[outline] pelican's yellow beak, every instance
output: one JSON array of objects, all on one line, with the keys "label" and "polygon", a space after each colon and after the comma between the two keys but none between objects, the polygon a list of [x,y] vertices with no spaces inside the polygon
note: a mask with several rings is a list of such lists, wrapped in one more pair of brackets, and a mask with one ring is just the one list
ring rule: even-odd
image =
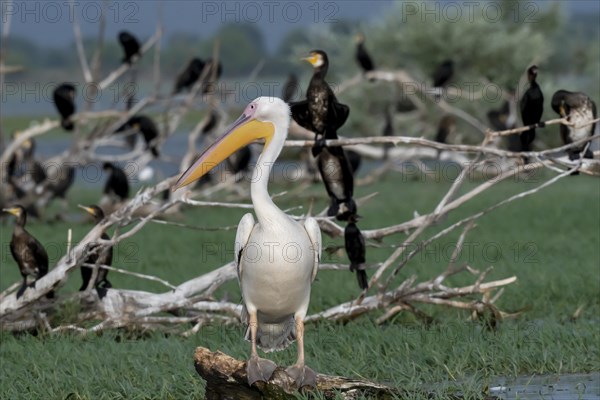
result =
[{"label": "pelican's yellow beak", "polygon": [[3,208],[2,211],[5,212],[6,212],[18,217],[20,213],[20,209],[15,207],[11,208]]},{"label": "pelican's yellow beak", "polygon": [[260,139],[265,139],[267,146],[275,131],[274,123],[268,122],[263,122],[247,116],[243,114],[217,141],[207,148],[188,170],[183,173],[171,190],[174,191],[191,183],[199,179],[210,171],[238,150]]},{"label": "pelican's yellow beak", "polygon": [[80,204],[79,203],[78,207],[84,210],[89,213],[89,214],[94,215],[94,212],[92,208],[84,206]]},{"label": "pelican's yellow beak", "polygon": [[311,53],[308,57],[304,57],[300,59],[307,61],[313,65],[313,66],[317,63],[318,59],[318,57],[316,53]]}]

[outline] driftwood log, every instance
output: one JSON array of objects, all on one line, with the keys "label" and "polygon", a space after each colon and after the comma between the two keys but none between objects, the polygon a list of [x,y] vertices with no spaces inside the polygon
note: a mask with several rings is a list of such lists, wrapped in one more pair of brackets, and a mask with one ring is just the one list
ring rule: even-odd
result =
[{"label": "driftwood log", "polygon": [[[238,360],[219,351],[213,352],[205,347],[197,347],[195,354],[195,367],[198,373],[206,382],[206,390],[205,399],[212,400],[239,399],[241,400],[258,399],[297,399],[298,389],[292,379],[287,374],[284,367],[278,367],[269,382],[256,382],[252,387],[247,384],[246,361]],[[343,377],[317,374],[317,385],[316,389],[322,397],[329,398],[356,399],[360,398],[379,399],[389,399],[402,397],[401,391],[382,384]],[[313,389],[303,388],[301,392],[306,393]]]},{"label": "driftwood log", "polygon": [[[250,387],[247,382],[246,361],[236,359],[219,351],[214,352],[204,347],[198,347],[195,352],[194,360],[196,371],[206,382],[205,400],[216,400],[298,399],[298,389],[292,379],[287,374],[284,367],[278,367],[269,382],[258,381]],[[317,374],[317,388],[303,388],[299,391],[309,397],[332,399],[390,399],[413,398],[432,398],[436,394],[424,390],[419,393],[410,393],[404,390],[369,381],[338,376]],[[447,398],[454,399],[463,399],[463,396],[457,393],[451,393]],[[484,400],[494,400],[498,398],[481,393],[480,398]],[[318,396],[309,396],[314,392],[318,392]]]}]

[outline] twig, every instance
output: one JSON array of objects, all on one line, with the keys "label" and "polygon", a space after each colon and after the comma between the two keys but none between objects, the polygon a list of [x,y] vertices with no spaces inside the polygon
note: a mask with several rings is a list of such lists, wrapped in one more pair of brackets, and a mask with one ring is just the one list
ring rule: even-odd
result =
[{"label": "twig", "polygon": [[237,229],[237,225],[233,225],[221,227],[206,227],[196,226],[180,223],[162,220],[156,219],[152,219],[151,222],[164,225],[169,225],[176,226],[188,229],[202,231],[228,231],[232,230]]},{"label": "twig", "polygon": [[[373,137],[351,138],[331,140],[326,140],[326,146],[350,146],[364,144],[385,144],[389,143],[397,145],[399,144],[418,145],[441,150],[462,152],[469,153],[481,153],[510,158],[535,157],[542,157],[562,153],[569,149],[574,148],[593,140],[598,140],[599,136],[592,136],[567,145],[562,146],[542,151],[518,152],[514,152],[495,148],[469,145],[445,144],[421,138],[400,136],[391,136],[387,137],[379,136],[371,136]],[[314,144],[314,140],[286,140],[285,147],[312,147]]]},{"label": "twig", "polygon": [[[75,40],[76,47],[79,60],[82,70],[85,82],[89,84],[93,81],[93,77],[85,54],[85,49],[84,49],[80,26],[77,18],[76,17],[76,13],[74,13],[73,18],[73,28]],[[71,0],[71,5],[72,7],[75,1]]]},{"label": "twig", "polygon": [[97,267],[101,269],[104,269],[127,275],[138,277],[144,279],[158,282],[172,289],[176,289],[177,287],[171,284],[167,281],[162,279],[155,276],[144,274],[134,272],[118,268],[111,266],[100,264],[95,264],[85,263],[81,266],[89,267],[94,268],[92,267]]}]

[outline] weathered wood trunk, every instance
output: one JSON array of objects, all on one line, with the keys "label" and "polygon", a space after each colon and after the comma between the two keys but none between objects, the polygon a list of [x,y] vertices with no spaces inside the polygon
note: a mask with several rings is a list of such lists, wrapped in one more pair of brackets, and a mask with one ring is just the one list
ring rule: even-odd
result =
[{"label": "weathered wood trunk", "polygon": [[[278,367],[269,382],[257,382],[251,387],[247,384],[246,361],[238,360],[219,351],[213,352],[206,348],[198,347],[195,353],[195,367],[200,376],[206,381],[206,400],[214,400],[237,399],[241,400],[252,399],[295,399],[294,393],[297,393],[298,389],[293,381],[286,373],[284,367]],[[362,380],[351,379],[343,377],[317,374],[317,391],[326,398],[356,399],[360,398],[379,399],[390,399],[396,396],[402,396],[400,391],[384,385]],[[301,391],[305,392],[316,389],[303,388]]]}]

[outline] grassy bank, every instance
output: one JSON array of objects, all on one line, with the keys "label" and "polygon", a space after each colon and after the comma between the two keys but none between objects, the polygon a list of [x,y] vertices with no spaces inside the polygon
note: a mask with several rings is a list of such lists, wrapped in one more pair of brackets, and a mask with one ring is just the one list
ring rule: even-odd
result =
[{"label": "grassy bank", "polygon": [[[597,230],[600,222],[600,185],[597,180],[580,176],[565,179],[539,193],[513,203],[480,219],[468,239],[460,261],[482,270],[493,264],[489,279],[517,276],[519,280],[508,288],[497,304],[504,311],[526,310],[519,318],[505,321],[496,332],[487,330],[480,324],[467,321],[468,313],[437,307],[420,307],[435,320],[429,326],[407,314],[400,314],[383,327],[374,325],[375,313],[345,325],[323,322],[307,327],[306,347],[308,363],[319,372],[361,377],[386,382],[411,390],[436,384],[441,397],[450,392],[481,393],[493,376],[600,371],[598,316],[600,312],[600,236]],[[141,335],[118,330],[84,338],[75,335],[39,336],[3,334],[0,346],[0,398],[67,398],[202,398],[203,384],[194,371],[192,359],[196,345],[222,350],[236,357],[246,357],[249,349],[240,327],[209,326],[190,339],[155,334]],[[177,284],[230,261],[235,230],[219,231],[185,230],[177,227],[150,224],[131,239],[119,245],[113,265],[139,272],[153,274]],[[360,209],[360,227],[366,229],[392,225],[432,210],[451,184],[445,179],[417,179],[393,175],[374,185],[357,188],[357,197],[379,191],[379,195]],[[310,313],[356,297],[358,293],[354,275],[343,272],[322,272],[314,284]],[[414,274],[425,280],[444,269],[459,232],[440,241],[408,264],[397,279],[401,280]],[[41,224],[33,221],[27,227],[49,250],[50,257],[55,263],[65,246],[67,228],[72,228],[75,241],[83,236],[91,225],[70,223]],[[504,182],[467,204],[439,224],[445,226],[517,192],[541,183],[542,176],[531,177],[528,182]],[[185,224],[212,228],[236,224],[245,211],[196,208],[185,211]],[[8,251],[11,225],[0,225],[2,256],[0,290],[20,278]],[[111,272],[113,287],[165,291],[160,285]],[[317,185],[297,196],[278,198],[277,203],[283,208],[301,205],[307,208],[315,195],[322,196],[323,188]],[[405,236],[400,234],[386,238],[378,249],[368,248],[368,262],[382,261]],[[269,356],[283,366],[294,362],[295,346]],[[229,283],[216,294],[235,301],[240,298],[236,282]],[[96,194],[82,191],[74,193],[72,204],[93,202]],[[474,281],[471,275],[454,276],[447,284],[456,285]],[[80,286],[79,274],[73,272],[65,290],[72,291]],[[325,262],[345,261],[344,253],[324,254]],[[340,239],[324,238],[325,246],[343,243]],[[584,310],[575,322],[570,318],[580,305]],[[270,192],[293,188],[275,184]],[[321,199],[315,206],[325,206]]]}]

